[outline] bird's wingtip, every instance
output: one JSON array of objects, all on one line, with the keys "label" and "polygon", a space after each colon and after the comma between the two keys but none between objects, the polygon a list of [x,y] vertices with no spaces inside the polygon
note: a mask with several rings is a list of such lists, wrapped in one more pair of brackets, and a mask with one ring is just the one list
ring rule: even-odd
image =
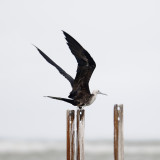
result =
[{"label": "bird's wingtip", "polygon": [[32,45],[40,52],[42,52],[38,47],[33,44]]},{"label": "bird's wingtip", "polygon": [[63,30],[62,31],[65,36],[65,37],[69,35],[68,33]]},{"label": "bird's wingtip", "polygon": [[65,36],[66,32],[63,30],[61,30]]},{"label": "bird's wingtip", "polygon": [[31,45],[35,47],[37,49],[38,49],[37,45],[36,47],[32,42]]}]

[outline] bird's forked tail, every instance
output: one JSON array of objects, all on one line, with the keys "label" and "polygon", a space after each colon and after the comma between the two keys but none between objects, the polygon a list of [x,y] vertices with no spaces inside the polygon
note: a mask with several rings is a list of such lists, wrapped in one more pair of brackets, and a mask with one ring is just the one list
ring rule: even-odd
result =
[{"label": "bird's forked tail", "polygon": [[64,101],[73,105],[76,106],[76,102],[75,104],[74,100],[65,98],[57,97],[47,96],[43,96],[46,97],[54,99]]}]

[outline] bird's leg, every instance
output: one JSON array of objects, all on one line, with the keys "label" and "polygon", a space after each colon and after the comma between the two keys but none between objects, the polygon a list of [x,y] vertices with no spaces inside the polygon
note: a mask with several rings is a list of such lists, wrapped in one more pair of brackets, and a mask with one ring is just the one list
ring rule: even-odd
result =
[{"label": "bird's leg", "polygon": [[80,106],[79,109],[82,110],[82,106]]}]

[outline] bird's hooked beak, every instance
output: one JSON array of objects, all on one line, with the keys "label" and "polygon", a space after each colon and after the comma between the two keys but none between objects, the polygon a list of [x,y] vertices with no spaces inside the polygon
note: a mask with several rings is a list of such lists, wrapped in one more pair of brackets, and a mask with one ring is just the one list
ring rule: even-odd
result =
[{"label": "bird's hooked beak", "polygon": [[99,91],[98,90],[98,94],[102,94],[103,95],[108,96],[108,95]]}]

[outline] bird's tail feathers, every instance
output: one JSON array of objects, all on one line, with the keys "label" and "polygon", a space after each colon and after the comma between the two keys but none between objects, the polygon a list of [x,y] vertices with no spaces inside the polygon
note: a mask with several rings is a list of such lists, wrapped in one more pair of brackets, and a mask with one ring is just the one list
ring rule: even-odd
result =
[{"label": "bird's tail feathers", "polygon": [[65,98],[57,97],[47,96],[43,96],[46,97],[54,99],[64,101],[73,105],[76,106],[76,102],[75,104],[74,100]]}]

